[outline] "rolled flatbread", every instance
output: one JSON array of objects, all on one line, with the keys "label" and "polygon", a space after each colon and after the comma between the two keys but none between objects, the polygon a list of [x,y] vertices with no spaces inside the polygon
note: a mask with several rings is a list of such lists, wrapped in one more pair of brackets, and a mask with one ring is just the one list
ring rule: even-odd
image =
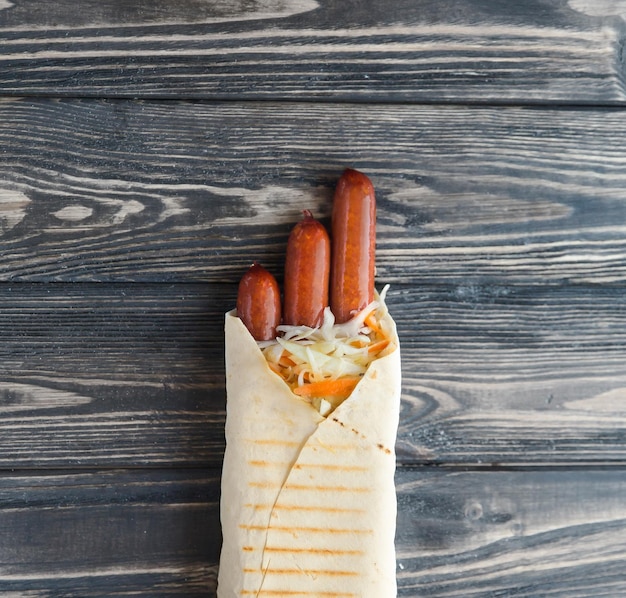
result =
[{"label": "rolled flatbread", "polygon": [[399,345],[395,325],[388,313],[388,327],[392,332],[393,350],[371,363],[351,395],[326,418],[290,390],[287,384],[269,368],[265,356],[234,311],[225,315],[227,398],[226,443],[221,490],[221,517],[223,540],[218,579],[217,598],[282,597],[392,598],[396,596],[395,526],[396,522],[395,445],[399,417],[401,376]]}]

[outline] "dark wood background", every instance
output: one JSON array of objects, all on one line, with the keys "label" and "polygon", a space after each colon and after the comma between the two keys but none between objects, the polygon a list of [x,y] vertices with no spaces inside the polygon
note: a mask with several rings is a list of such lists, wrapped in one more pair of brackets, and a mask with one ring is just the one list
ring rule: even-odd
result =
[{"label": "dark wood background", "polygon": [[398,445],[398,580],[400,597],[618,597],[626,591],[626,0],[387,0],[177,0],[58,0],[0,0],[0,594],[8,597],[213,596],[221,538],[218,512],[224,424],[223,313],[234,305],[237,281],[253,258],[260,260],[280,278],[287,235],[304,207],[327,220],[334,184],[345,166],[369,173],[379,199],[378,282],[392,286],[387,300],[399,326],[403,352],[403,400]]}]

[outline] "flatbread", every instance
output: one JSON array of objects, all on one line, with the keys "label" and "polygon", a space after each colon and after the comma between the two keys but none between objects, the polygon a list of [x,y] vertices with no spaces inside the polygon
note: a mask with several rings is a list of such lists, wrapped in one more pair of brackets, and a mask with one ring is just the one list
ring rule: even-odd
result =
[{"label": "flatbread", "polygon": [[218,579],[217,598],[282,597],[392,598],[396,596],[395,527],[396,518],[395,467],[395,443],[399,418],[401,373],[399,346],[394,321],[387,315],[395,349],[372,363],[351,395],[325,419],[312,406],[292,393],[286,383],[268,367],[266,359],[234,310],[225,315],[227,398],[226,445],[222,478],[221,515],[223,542]]}]

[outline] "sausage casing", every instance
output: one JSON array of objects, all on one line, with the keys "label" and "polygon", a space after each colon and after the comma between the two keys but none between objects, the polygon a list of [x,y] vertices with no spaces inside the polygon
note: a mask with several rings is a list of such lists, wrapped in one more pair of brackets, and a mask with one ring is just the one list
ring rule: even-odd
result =
[{"label": "sausage casing", "polygon": [[351,169],[346,169],[337,183],[333,203],[331,231],[332,243],[332,255],[330,293],[330,306],[337,323],[342,323],[350,319],[355,313],[368,305],[374,299],[376,204],[374,188],[369,178],[361,172]]},{"label": "sausage casing", "polygon": [[290,234],[287,245],[284,287],[284,313],[283,320],[285,324],[318,327],[322,324],[324,308],[328,306],[328,292],[330,265],[330,239],[324,226],[312,216],[310,211],[304,210],[304,219],[294,226]]},{"label": "sausage casing", "polygon": [[276,327],[280,324],[281,316],[280,290],[275,277],[258,263],[254,263],[242,277],[239,283],[237,301],[237,314],[256,341],[270,340],[276,338]]}]

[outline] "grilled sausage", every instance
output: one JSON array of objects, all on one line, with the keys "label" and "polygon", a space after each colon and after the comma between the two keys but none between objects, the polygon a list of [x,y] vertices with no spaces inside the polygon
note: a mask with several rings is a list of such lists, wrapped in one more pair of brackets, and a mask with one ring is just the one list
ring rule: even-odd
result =
[{"label": "grilled sausage", "polygon": [[246,326],[253,337],[258,341],[275,339],[276,335],[276,327],[280,324],[281,316],[280,289],[277,282],[273,275],[260,265],[255,262],[243,276],[240,281],[238,289],[237,306],[237,314]]},{"label": "grilled sausage", "polygon": [[294,226],[288,240],[285,267],[284,296],[284,323],[291,325],[303,325],[313,327],[320,327],[323,321],[324,310],[328,305],[328,292],[330,265],[330,239],[324,226],[314,218],[310,211],[304,210],[304,219]]},{"label": "grilled sausage", "polygon": [[331,231],[332,243],[332,253],[330,295],[330,306],[337,323],[342,323],[350,319],[355,313],[368,305],[374,298],[376,205],[373,185],[367,176],[360,172],[352,169],[346,169],[339,180],[334,194]]}]

